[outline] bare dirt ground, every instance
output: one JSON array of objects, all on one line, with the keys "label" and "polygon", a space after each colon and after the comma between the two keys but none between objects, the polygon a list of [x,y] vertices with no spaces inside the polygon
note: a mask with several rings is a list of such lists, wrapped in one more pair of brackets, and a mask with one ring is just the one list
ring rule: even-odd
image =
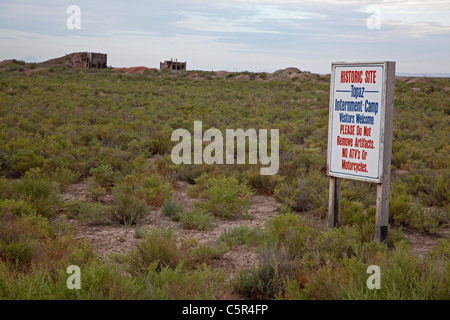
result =
[{"label": "bare dirt ground", "polygon": [[[179,223],[174,221],[169,217],[162,214],[160,208],[152,208],[144,220],[141,226],[144,232],[152,228],[173,228],[178,240],[187,239],[195,239],[198,243],[207,244],[213,244],[225,230],[244,225],[251,227],[259,226],[263,227],[266,221],[279,213],[279,205],[272,196],[254,195],[249,213],[253,219],[239,219],[233,220],[215,219],[213,228],[205,231],[191,230],[184,230]],[[110,254],[124,254],[135,247],[141,241],[134,236],[135,226],[129,227],[112,225],[98,226],[91,226],[69,218],[68,223],[77,229],[76,238],[82,238],[91,243],[95,252],[100,259],[104,259]],[[255,248],[245,245],[233,248],[220,259],[215,262],[214,266],[224,268],[227,272],[230,279],[237,270],[255,268],[260,262]],[[410,243],[412,251],[422,257],[434,248],[438,239],[444,237],[449,231],[449,227],[433,235],[427,234],[411,229],[403,229],[404,236]],[[86,185],[84,181],[69,186],[62,195],[63,201],[70,201],[77,200],[86,201]],[[190,198],[186,192],[190,186],[187,182],[176,182],[174,201],[182,203],[185,208],[191,209],[197,199]],[[301,214],[303,220],[313,227],[322,230],[326,230],[326,221],[316,216],[305,214]]]},{"label": "bare dirt ground", "polygon": [[429,252],[433,250],[436,245],[436,241],[441,238],[445,238],[449,233],[450,230],[447,226],[447,228],[439,230],[434,234],[426,234],[422,232],[412,229],[402,229],[405,238],[409,241],[411,250],[418,255],[422,257],[426,255]]},{"label": "bare dirt ground", "polygon": [[[162,214],[160,208],[152,208],[140,227],[145,231],[154,228],[173,228],[178,239],[195,239],[198,243],[209,244],[216,242],[223,231],[242,225],[246,225],[250,227],[263,226],[266,221],[279,213],[279,204],[275,202],[274,197],[257,195],[253,199],[249,213],[253,219],[238,219],[234,220],[214,219],[214,228],[204,231],[183,229],[178,222],[174,222],[171,218]],[[68,223],[77,229],[76,238],[82,238],[89,242],[100,259],[104,259],[108,254],[124,254],[136,246],[140,240],[135,238],[134,233],[135,227],[128,227],[111,225],[99,226],[91,226],[69,218]],[[226,269],[230,277],[239,269],[250,269],[258,265],[258,255],[255,248],[244,245],[233,248],[213,265]],[[62,195],[63,201],[70,201],[77,200],[86,201],[86,187],[85,182],[79,182],[68,187]],[[196,200],[189,197],[186,192],[189,187],[188,183],[179,181],[176,185],[174,201],[181,203],[187,208],[192,208]]]}]

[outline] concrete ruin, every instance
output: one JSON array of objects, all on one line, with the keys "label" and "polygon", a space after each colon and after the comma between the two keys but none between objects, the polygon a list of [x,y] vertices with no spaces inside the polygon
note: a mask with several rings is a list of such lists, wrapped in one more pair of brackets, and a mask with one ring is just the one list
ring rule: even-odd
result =
[{"label": "concrete ruin", "polygon": [[72,67],[85,68],[107,68],[107,54],[100,53],[86,52],[78,52],[76,53],[71,53],[59,58],[49,60],[42,63],[43,65],[60,66]]},{"label": "concrete ruin", "polygon": [[85,52],[83,56],[86,68],[106,68],[107,66],[107,54],[98,53],[86,52]]},{"label": "concrete ruin", "polygon": [[171,61],[167,60],[163,62],[160,62],[160,70],[168,69],[171,70],[186,70],[186,61],[184,62],[178,62],[177,60],[173,61],[173,59],[169,60]]}]

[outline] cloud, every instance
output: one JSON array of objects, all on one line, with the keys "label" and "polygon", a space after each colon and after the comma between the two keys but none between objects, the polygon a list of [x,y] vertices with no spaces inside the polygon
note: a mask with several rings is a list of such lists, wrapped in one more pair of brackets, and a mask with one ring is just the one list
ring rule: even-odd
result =
[{"label": "cloud", "polygon": [[[10,1],[6,0],[0,4],[0,58],[35,56],[40,59],[47,59],[73,51],[99,51],[108,53],[109,64],[120,66],[142,65],[155,66],[162,60],[173,57],[188,61],[188,68],[264,71],[290,66],[322,73],[329,72],[329,62],[339,60],[396,60],[401,68],[403,72],[423,72],[450,71],[450,63],[446,56],[450,49],[450,31],[449,27],[450,5],[445,1],[342,1],[325,0],[293,1],[188,0],[111,2],[106,0],[94,1],[80,0],[75,2],[81,9],[81,30],[68,30],[66,26],[66,9],[72,2],[43,0],[38,3],[24,0]],[[381,16],[381,30],[371,30],[367,28],[366,22],[371,13],[366,11],[369,5],[379,5]],[[427,62],[418,64],[413,61]]]}]

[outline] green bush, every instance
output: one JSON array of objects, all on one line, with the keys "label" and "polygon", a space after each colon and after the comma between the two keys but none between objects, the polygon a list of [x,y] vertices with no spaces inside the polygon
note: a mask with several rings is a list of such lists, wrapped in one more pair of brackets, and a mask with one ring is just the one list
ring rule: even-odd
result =
[{"label": "green bush", "polygon": [[148,279],[149,287],[152,299],[163,300],[184,300],[199,299],[203,300],[222,299],[227,296],[224,290],[224,282],[225,278],[220,270],[212,270],[206,266],[200,268],[194,271],[186,271],[182,264],[174,268],[165,267],[160,270],[155,262],[149,268]]},{"label": "green bush", "polygon": [[92,226],[97,225],[105,225],[110,223],[111,212],[112,208],[109,206],[105,206],[98,203],[94,203],[80,202],[78,212],[77,219],[82,222],[84,222]]},{"label": "green bush", "polygon": [[196,261],[201,263],[220,258],[229,250],[227,246],[223,244],[219,244],[213,246],[202,244],[195,248],[192,252],[192,259]]},{"label": "green bush", "polygon": [[106,194],[106,188],[101,187],[94,179],[89,178],[86,183],[87,188],[86,193],[86,198],[93,201],[98,201],[103,198]]},{"label": "green bush", "polygon": [[160,271],[165,267],[174,268],[185,259],[185,252],[178,248],[173,232],[169,229],[155,229],[144,236],[143,240],[138,244],[136,248],[131,251],[128,256],[129,262],[129,271],[135,275],[141,273],[145,274],[149,271],[149,267],[154,263],[156,264],[156,270]]},{"label": "green bush", "polygon": [[98,167],[90,169],[90,173],[94,179],[94,181],[100,185],[100,186],[105,188],[109,188],[113,186],[117,178],[115,173],[112,167],[108,164],[104,165],[102,165]]},{"label": "green bush", "polygon": [[28,203],[22,200],[3,199],[5,200],[0,200],[0,212],[7,212],[13,214],[17,216],[35,216],[36,214],[36,209]]},{"label": "green bush", "polygon": [[28,202],[36,209],[36,213],[45,217],[50,217],[57,213],[61,201],[57,184],[51,182],[43,178],[37,178],[35,179],[29,176],[26,176],[21,179],[13,181],[11,186],[14,198]]},{"label": "green bush", "polygon": [[367,215],[364,212],[363,205],[361,202],[349,201],[347,199],[343,198],[340,205],[341,214],[341,218],[340,220],[341,224],[346,225],[360,225],[366,222],[375,222],[375,214]]},{"label": "green bush", "polygon": [[[285,182],[281,183],[275,188],[274,195],[278,201],[289,206],[294,210],[298,212],[302,212],[317,209],[327,208],[327,188],[328,186],[326,177],[319,172],[313,171],[310,174],[304,177],[298,178],[295,184],[291,182]],[[321,189],[321,192],[316,191]]]},{"label": "green bush", "polygon": [[175,221],[179,221],[180,217],[180,215],[183,211],[183,207],[181,203],[173,202],[175,201],[166,200],[163,204],[161,208],[161,213],[165,215],[169,216]]},{"label": "green bush", "polygon": [[263,243],[265,241],[266,235],[264,231],[258,226],[258,227],[251,228],[245,225],[244,225],[230,229],[225,229],[219,237],[219,240],[231,247],[239,246],[244,244],[249,245],[256,246]]},{"label": "green bush", "polygon": [[232,177],[218,176],[220,177],[210,177],[206,183],[207,187],[202,194],[208,201],[199,203],[199,206],[205,210],[205,211],[217,216],[225,218],[232,218],[246,216],[247,212],[251,205],[251,201],[253,193],[246,184],[240,184],[236,178]]},{"label": "green bush", "polygon": [[273,195],[275,189],[277,185],[281,180],[280,176],[276,175],[261,175],[258,169],[257,171],[251,171],[247,176],[248,183],[251,188],[257,192],[261,194],[268,195]]},{"label": "green bush", "polygon": [[165,200],[171,198],[173,194],[173,187],[171,183],[164,181],[162,176],[157,175],[153,175],[148,178],[144,179],[142,186],[142,197],[146,200],[147,204],[155,206],[161,206]]},{"label": "green bush", "polygon": [[135,224],[141,221],[148,213],[149,209],[145,201],[139,198],[134,194],[130,190],[123,186],[118,186],[113,189],[114,207],[111,211],[111,218],[113,222],[115,222],[126,225],[130,225]]},{"label": "green bush", "polygon": [[257,300],[272,298],[277,294],[279,289],[280,289],[279,285],[274,278],[274,269],[271,265],[265,264],[256,268],[258,269],[248,271],[246,270],[239,273],[237,278],[234,284],[234,290],[238,293],[242,295],[247,298],[254,299],[259,299]]},{"label": "green bush", "polygon": [[205,230],[211,229],[213,226],[213,219],[211,215],[205,212],[201,209],[196,208],[189,211],[184,211],[179,214],[179,219],[180,223],[184,229],[188,229]]}]

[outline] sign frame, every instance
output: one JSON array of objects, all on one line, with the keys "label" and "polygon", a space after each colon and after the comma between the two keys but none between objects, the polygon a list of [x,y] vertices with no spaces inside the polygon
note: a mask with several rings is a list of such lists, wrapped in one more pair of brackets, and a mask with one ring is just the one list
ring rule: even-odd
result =
[{"label": "sign frame", "polygon": [[[375,237],[376,242],[386,242],[388,231],[389,194],[390,184],[390,171],[391,163],[393,115],[395,80],[395,62],[391,61],[376,62],[333,62],[331,65],[330,90],[329,114],[328,137],[327,164],[327,174],[330,178],[329,193],[328,228],[339,227],[341,182],[343,178],[375,183],[377,184],[376,210]],[[378,158],[378,176],[374,178],[339,173],[331,171],[332,133],[332,126],[333,122],[336,67],[340,66],[349,67],[383,66],[383,71],[380,122],[379,149]]]},{"label": "sign frame", "polygon": [[[346,62],[333,62],[331,66],[330,93],[328,137],[327,162],[327,175],[339,178],[345,178],[362,181],[377,183],[382,183],[383,177],[383,168],[384,138],[384,129],[386,106],[386,90],[387,68],[388,62],[356,62],[352,63]],[[334,104],[334,95],[335,91],[334,84],[336,75],[335,68],[340,66],[349,67],[369,67],[374,66],[383,68],[383,75],[381,87],[380,126],[379,141],[378,164],[377,177],[367,177],[355,174],[348,174],[331,171],[332,149],[332,132],[333,116],[335,112],[333,108]]]}]

